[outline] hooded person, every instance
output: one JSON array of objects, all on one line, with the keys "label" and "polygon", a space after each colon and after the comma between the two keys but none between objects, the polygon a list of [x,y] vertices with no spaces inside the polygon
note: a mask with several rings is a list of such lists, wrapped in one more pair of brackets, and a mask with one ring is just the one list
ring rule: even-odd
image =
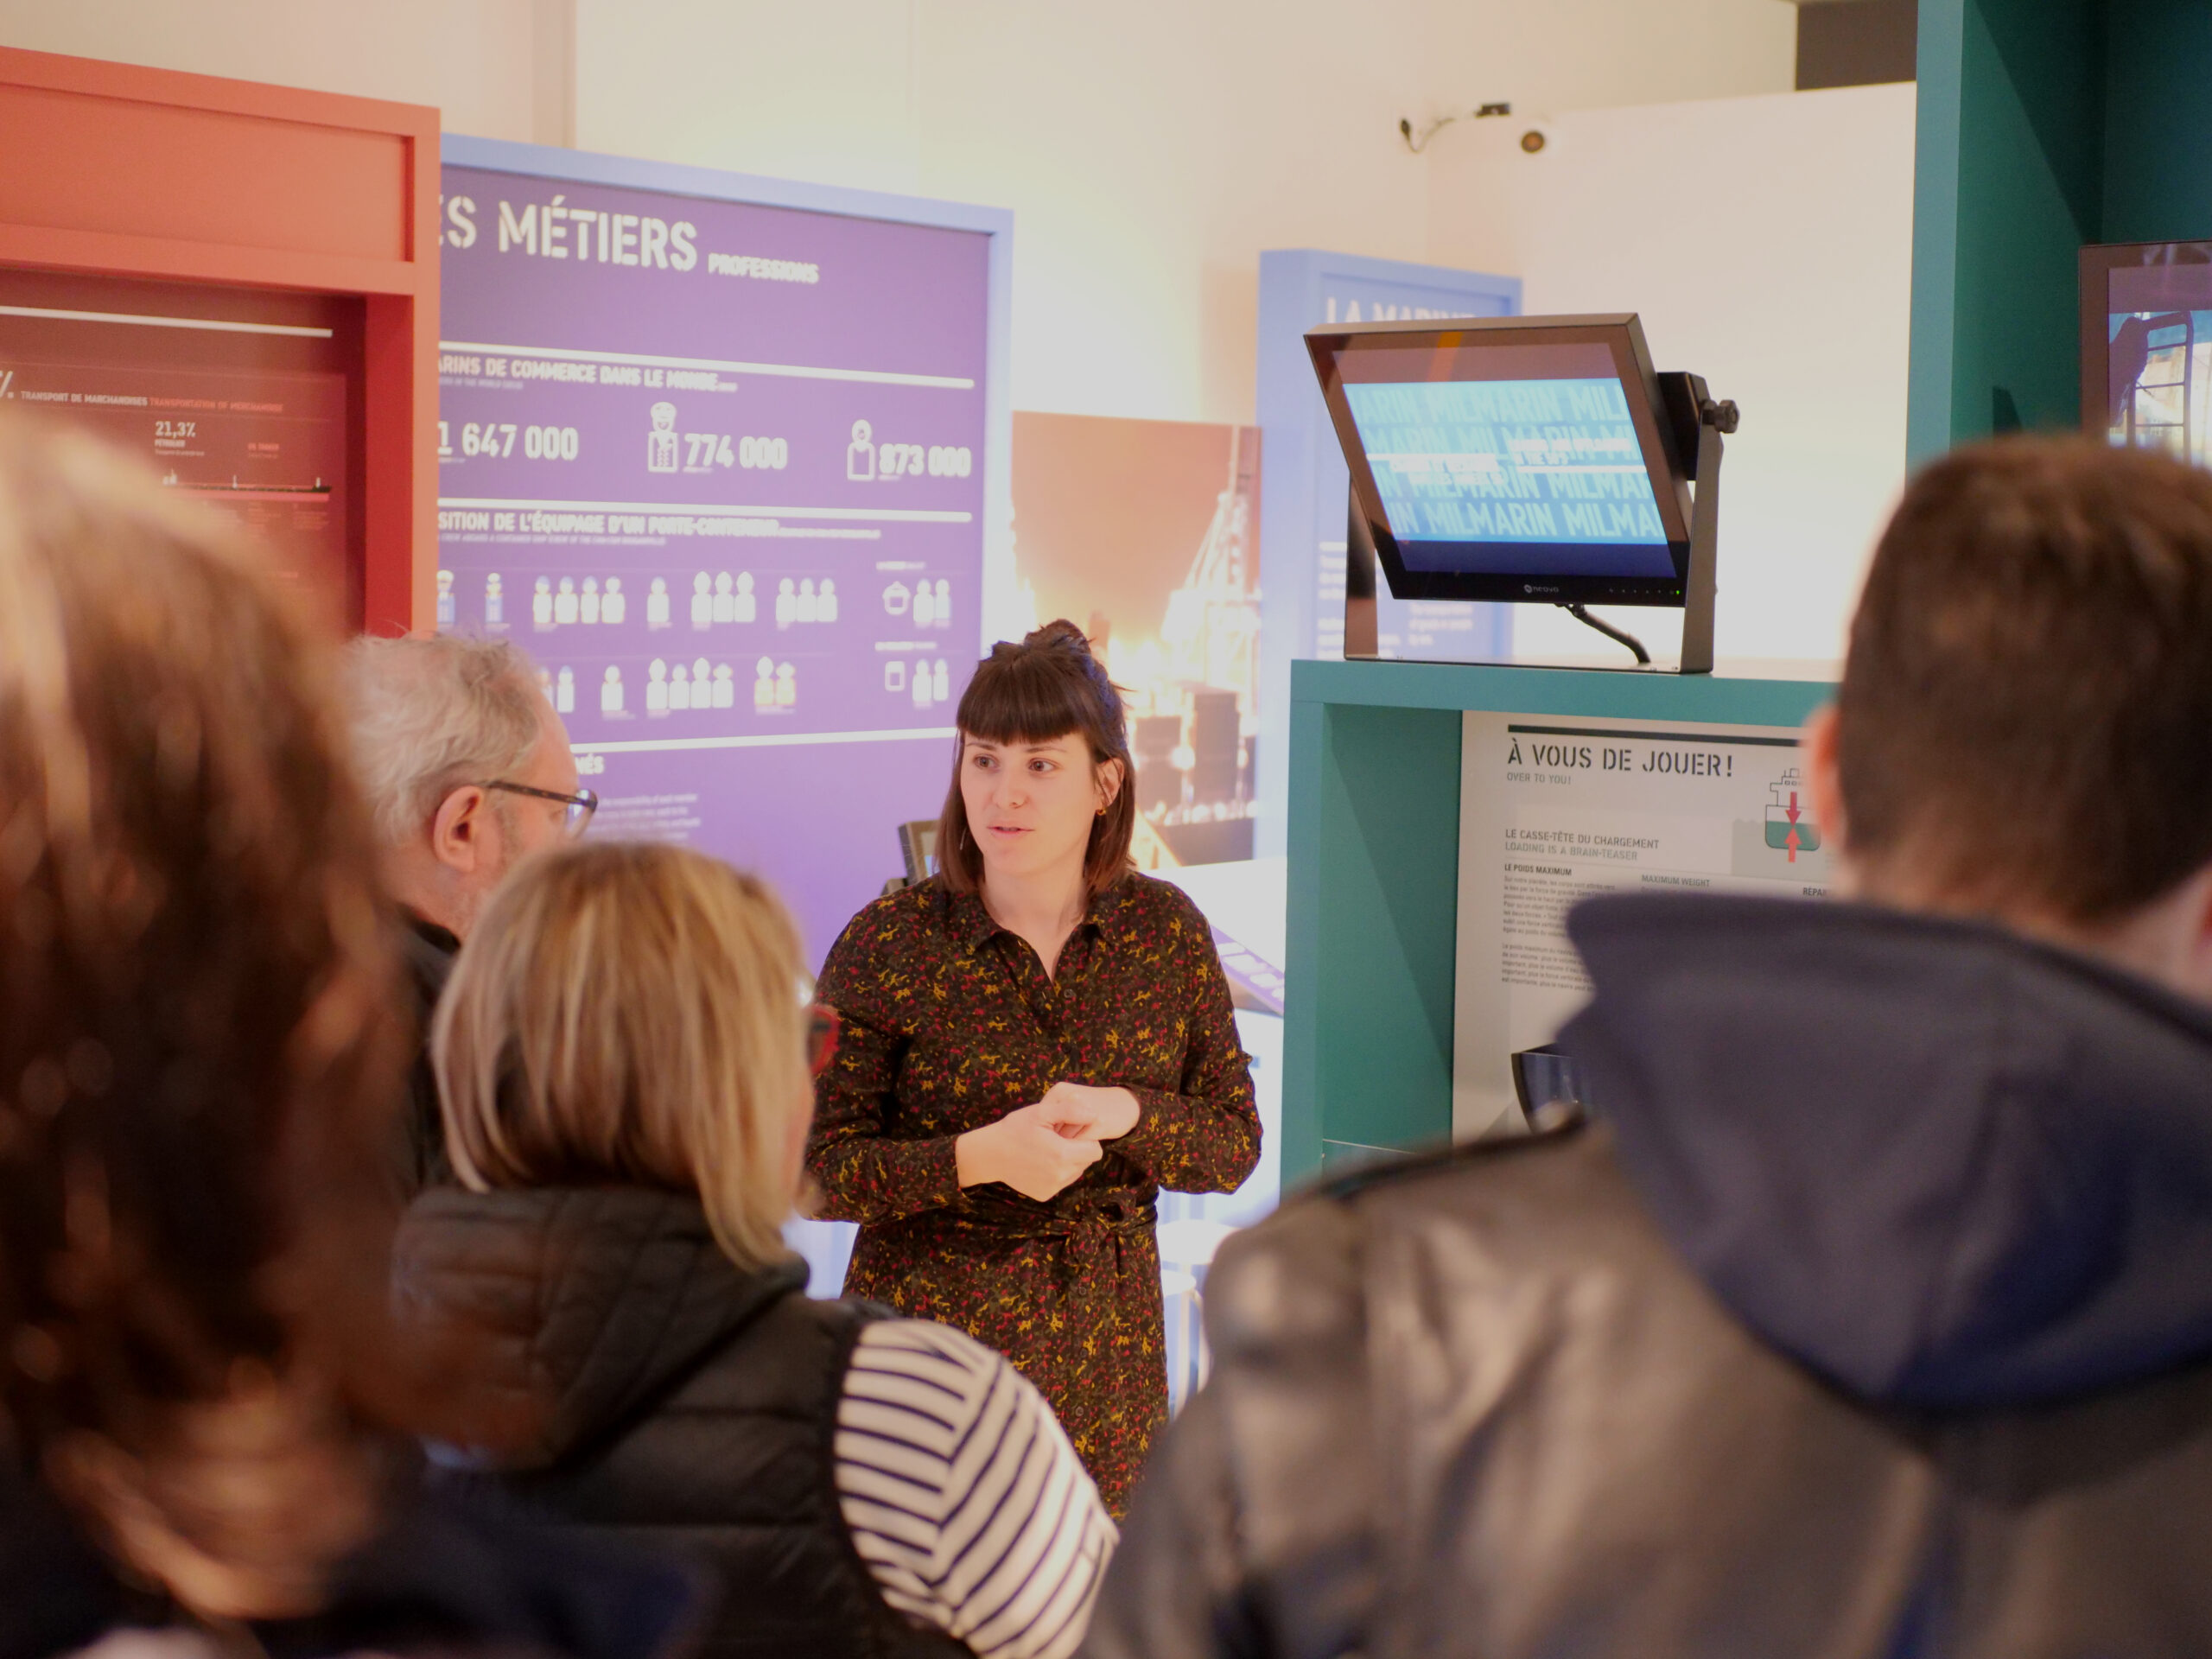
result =
[{"label": "hooded person", "polygon": [[1808,727],[1808,779],[1838,858],[1837,902],[1628,894],[1587,900],[1569,920],[1595,994],[1560,1038],[1579,1067],[1595,1121],[1507,1143],[1467,1147],[1329,1185],[1224,1249],[1208,1286],[1214,1375],[1173,1431],[1132,1515],[1090,1639],[1092,1655],[1496,1654],[2151,1655],[2202,1651],[2212,1624],[2212,478],[2151,454],[2026,439],[1955,453],[1913,482],[1874,556],[1837,702]]}]

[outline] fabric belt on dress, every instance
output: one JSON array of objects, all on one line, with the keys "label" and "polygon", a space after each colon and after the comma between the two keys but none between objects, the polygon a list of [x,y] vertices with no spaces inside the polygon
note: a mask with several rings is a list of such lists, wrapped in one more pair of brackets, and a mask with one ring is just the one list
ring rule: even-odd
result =
[{"label": "fabric belt on dress", "polygon": [[1133,1243],[1149,1240],[1156,1221],[1156,1205],[1148,1198],[1086,1197],[1083,1201],[1047,1209],[1020,1207],[984,1199],[947,1218],[984,1232],[1065,1240],[1063,1259],[1071,1281],[1097,1274],[1112,1274],[1139,1263],[1131,1262],[1127,1252]]}]

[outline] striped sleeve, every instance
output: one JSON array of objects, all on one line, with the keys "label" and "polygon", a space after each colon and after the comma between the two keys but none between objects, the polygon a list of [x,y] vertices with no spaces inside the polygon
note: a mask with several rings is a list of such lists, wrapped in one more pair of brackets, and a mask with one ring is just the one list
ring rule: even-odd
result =
[{"label": "striped sleeve", "polygon": [[1117,1535],[1072,1446],[1040,1394],[1000,1355],[960,1332],[926,1321],[890,1319],[864,1327],[842,1385],[835,1444],[836,1486],[846,1528],[888,1604],[914,1622],[964,1642],[984,1659],[1066,1659],[1080,1643]]}]

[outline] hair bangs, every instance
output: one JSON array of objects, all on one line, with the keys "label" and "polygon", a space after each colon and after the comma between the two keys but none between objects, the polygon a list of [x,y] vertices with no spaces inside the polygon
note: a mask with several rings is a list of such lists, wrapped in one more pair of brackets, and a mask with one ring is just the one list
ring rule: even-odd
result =
[{"label": "hair bangs", "polygon": [[1096,690],[1033,658],[1005,662],[998,673],[976,676],[963,697],[956,715],[957,727],[966,735],[995,744],[1037,744],[1052,741],[1079,731],[1088,738],[1097,721]]}]

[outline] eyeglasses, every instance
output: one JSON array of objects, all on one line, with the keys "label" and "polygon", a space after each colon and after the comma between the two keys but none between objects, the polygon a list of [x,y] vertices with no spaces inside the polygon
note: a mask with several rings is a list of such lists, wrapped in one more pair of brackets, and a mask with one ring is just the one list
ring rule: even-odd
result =
[{"label": "eyeglasses", "polygon": [[836,1050],[841,1027],[840,1018],[836,1009],[823,1004],[810,1004],[806,1012],[807,1025],[806,1033],[808,1061],[811,1076],[820,1077],[832,1062]]},{"label": "eyeglasses", "polygon": [[583,788],[573,794],[564,794],[503,780],[491,780],[475,785],[480,788],[517,794],[560,804],[566,809],[563,824],[564,834],[572,838],[582,836],[600,805],[600,797],[590,788]]}]

